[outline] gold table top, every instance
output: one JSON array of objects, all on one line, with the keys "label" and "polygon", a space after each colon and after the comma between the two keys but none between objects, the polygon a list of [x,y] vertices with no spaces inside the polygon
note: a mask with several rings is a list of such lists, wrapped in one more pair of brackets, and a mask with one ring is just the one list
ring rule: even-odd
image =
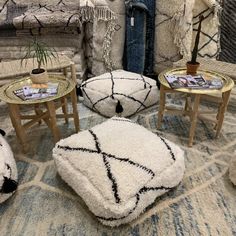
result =
[{"label": "gold table top", "polygon": [[75,87],[75,83],[71,80],[66,79],[64,76],[56,75],[49,75],[49,82],[57,82],[58,84],[58,90],[56,95],[40,99],[31,100],[27,100],[23,101],[22,99],[15,95],[13,91],[14,91],[23,87],[24,86],[31,85],[32,83],[29,77],[26,77],[21,79],[15,80],[7,84],[6,84],[0,88],[0,100],[2,100],[7,103],[14,104],[26,104],[24,105],[31,104],[37,104],[55,100],[64,96],[71,92]]},{"label": "gold table top", "polygon": [[[198,71],[197,75],[201,75],[204,76],[204,75],[209,78],[211,78],[215,77],[220,78],[223,82],[223,87],[220,89],[209,89],[205,88],[203,89],[185,88],[181,88],[173,89],[173,90],[186,93],[195,94],[210,94],[223,93],[230,90],[234,87],[234,82],[231,78],[227,76],[213,71],[203,70],[198,70]],[[167,74],[182,75],[186,74],[186,68],[172,68],[174,69],[169,69],[165,70],[159,74],[158,79],[161,84],[167,88],[172,89],[166,80],[164,75]]]}]

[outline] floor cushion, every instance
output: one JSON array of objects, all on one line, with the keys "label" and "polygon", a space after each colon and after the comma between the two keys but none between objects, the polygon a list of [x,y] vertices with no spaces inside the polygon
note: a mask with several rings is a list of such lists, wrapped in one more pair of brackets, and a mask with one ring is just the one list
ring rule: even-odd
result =
[{"label": "floor cushion", "polygon": [[0,129],[0,203],[1,203],[8,199],[13,193],[16,190],[17,186],[17,172],[16,163],[14,159],[13,154],[9,145],[5,139],[4,138],[5,133],[4,131]]},{"label": "floor cushion", "polygon": [[120,114],[120,116],[127,117],[132,115],[139,111],[152,105],[158,102],[158,91],[155,80],[149,78],[142,75],[122,70],[117,70],[95,77],[91,78],[87,80],[82,83],[81,88],[84,99],[84,104],[95,111],[107,117],[111,117]]},{"label": "floor cushion", "polygon": [[132,122],[130,119],[114,117],[92,128],[73,135],[58,142],[53,150],[53,155],[57,169],[62,178],[81,196],[89,208],[103,224],[111,226],[117,226],[121,224],[127,223],[136,218],[159,196],[175,187],[182,180],[185,168],[184,163],[184,152],[175,144],[149,131],[143,127]]}]

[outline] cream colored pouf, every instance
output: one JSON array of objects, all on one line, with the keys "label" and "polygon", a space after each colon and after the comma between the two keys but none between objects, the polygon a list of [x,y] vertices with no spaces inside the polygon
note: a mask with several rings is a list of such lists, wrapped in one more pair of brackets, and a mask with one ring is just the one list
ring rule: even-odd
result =
[{"label": "cream colored pouf", "polygon": [[57,169],[62,178],[81,196],[89,208],[102,223],[111,226],[117,226],[121,224],[128,223],[136,218],[159,196],[170,190],[180,183],[183,177],[185,167],[184,162],[184,152],[175,144],[149,131],[143,127],[134,123],[129,119],[114,117],[90,129],[71,136],[58,142],[53,150],[53,155]]},{"label": "cream colored pouf", "polygon": [[158,89],[156,85],[156,81],[152,79],[139,74],[134,73],[121,70],[116,70],[111,72],[89,79],[83,82],[80,87],[82,91],[84,99],[84,104],[90,108],[106,117],[112,117],[118,114],[121,116],[126,117],[133,115],[138,112],[152,105],[157,104],[159,94]]},{"label": "cream colored pouf", "polygon": [[15,160],[11,149],[9,145],[5,139],[4,138],[5,133],[4,131],[0,129],[0,203],[1,203],[7,200],[14,193],[16,189],[18,184],[17,181],[17,169]]}]

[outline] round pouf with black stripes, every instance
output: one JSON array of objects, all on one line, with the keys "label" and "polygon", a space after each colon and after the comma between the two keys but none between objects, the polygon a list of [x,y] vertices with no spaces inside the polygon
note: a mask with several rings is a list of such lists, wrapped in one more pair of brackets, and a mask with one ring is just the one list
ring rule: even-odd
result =
[{"label": "round pouf with black stripes", "polygon": [[170,190],[180,183],[183,177],[185,167],[184,162],[184,152],[175,144],[150,131],[126,118],[114,117],[90,129],[73,135],[58,142],[53,150],[53,155],[57,169],[62,178],[81,196],[89,208],[103,224],[111,226],[117,226],[121,224],[128,223],[136,218],[159,196]]},{"label": "round pouf with black stripes", "polygon": [[6,135],[4,131],[0,129],[0,203],[1,203],[7,200],[14,193],[17,188],[18,183],[17,182],[17,169],[15,160],[11,149],[9,145],[3,136]]},{"label": "round pouf with black stripes", "polygon": [[80,87],[84,100],[84,104],[88,107],[100,114],[106,117],[112,117],[118,115],[124,117],[128,117],[142,110],[155,104],[157,104],[159,95],[158,89],[155,80],[136,73],[129,72],[122,70],[116,70],[111,72],[95,77],[89,79],[83,82]]}]

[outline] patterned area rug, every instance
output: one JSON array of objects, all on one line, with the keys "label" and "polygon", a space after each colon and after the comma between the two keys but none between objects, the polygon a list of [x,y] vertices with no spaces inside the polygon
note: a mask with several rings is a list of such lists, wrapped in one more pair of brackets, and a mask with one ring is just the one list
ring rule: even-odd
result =
[{"label": "patterned area rug", "polygon": [[[223,128],[219,139],[214,139],[214,129],[211,123],[200,120],[197,125],[195,144],[191,149],[187,147],[189,124],[187,117],[165,116],[162,129],[159,133],[180,145],[186,152],[186,170],[184,178],[181,184],[173,190],[161,197],[136,220],[129,224],[114,228],[103,226],[89,211],[81,198],[77,196],[73,190],[65,184],[56,171],[51,152],[54,145],[52,141],[51,133],[44,124],[32,128],[29,133],[29,141],[31,148],[28,154],[22,154],[16,140],[15,133],[11,125],[6,105],[0,102],[0,128],[4,128],[7,133],[7,138],[13,148],[17,162],[20,186],[14,196],[0,206],[0,228],[1,236],[22,235],[86,235],[90,236],[101,235],[120,235],[130,235],[134,236],[143,235],[147,236],[152,235],[221,235],[225,236],[236,235],[236,206],[235,202],[236,190],[228,179],[228,164],[236,147],[236,123],[235,110],[227,112]],[[157,114],[157,107],[153,107],[136,115],[131,119],[151,130],[156,132]],[[80,103],[79,105],[81,128],[86,129],[102,122],[106,119],[89,110]],[[59,125],[64,138],[74,132],[73,121],[66,125],[61,121]],[[176,98],[170,102],[175,106],[179,106],[182,102],[178,102]],[[205,106],[202,108],[213,108]]]}]

